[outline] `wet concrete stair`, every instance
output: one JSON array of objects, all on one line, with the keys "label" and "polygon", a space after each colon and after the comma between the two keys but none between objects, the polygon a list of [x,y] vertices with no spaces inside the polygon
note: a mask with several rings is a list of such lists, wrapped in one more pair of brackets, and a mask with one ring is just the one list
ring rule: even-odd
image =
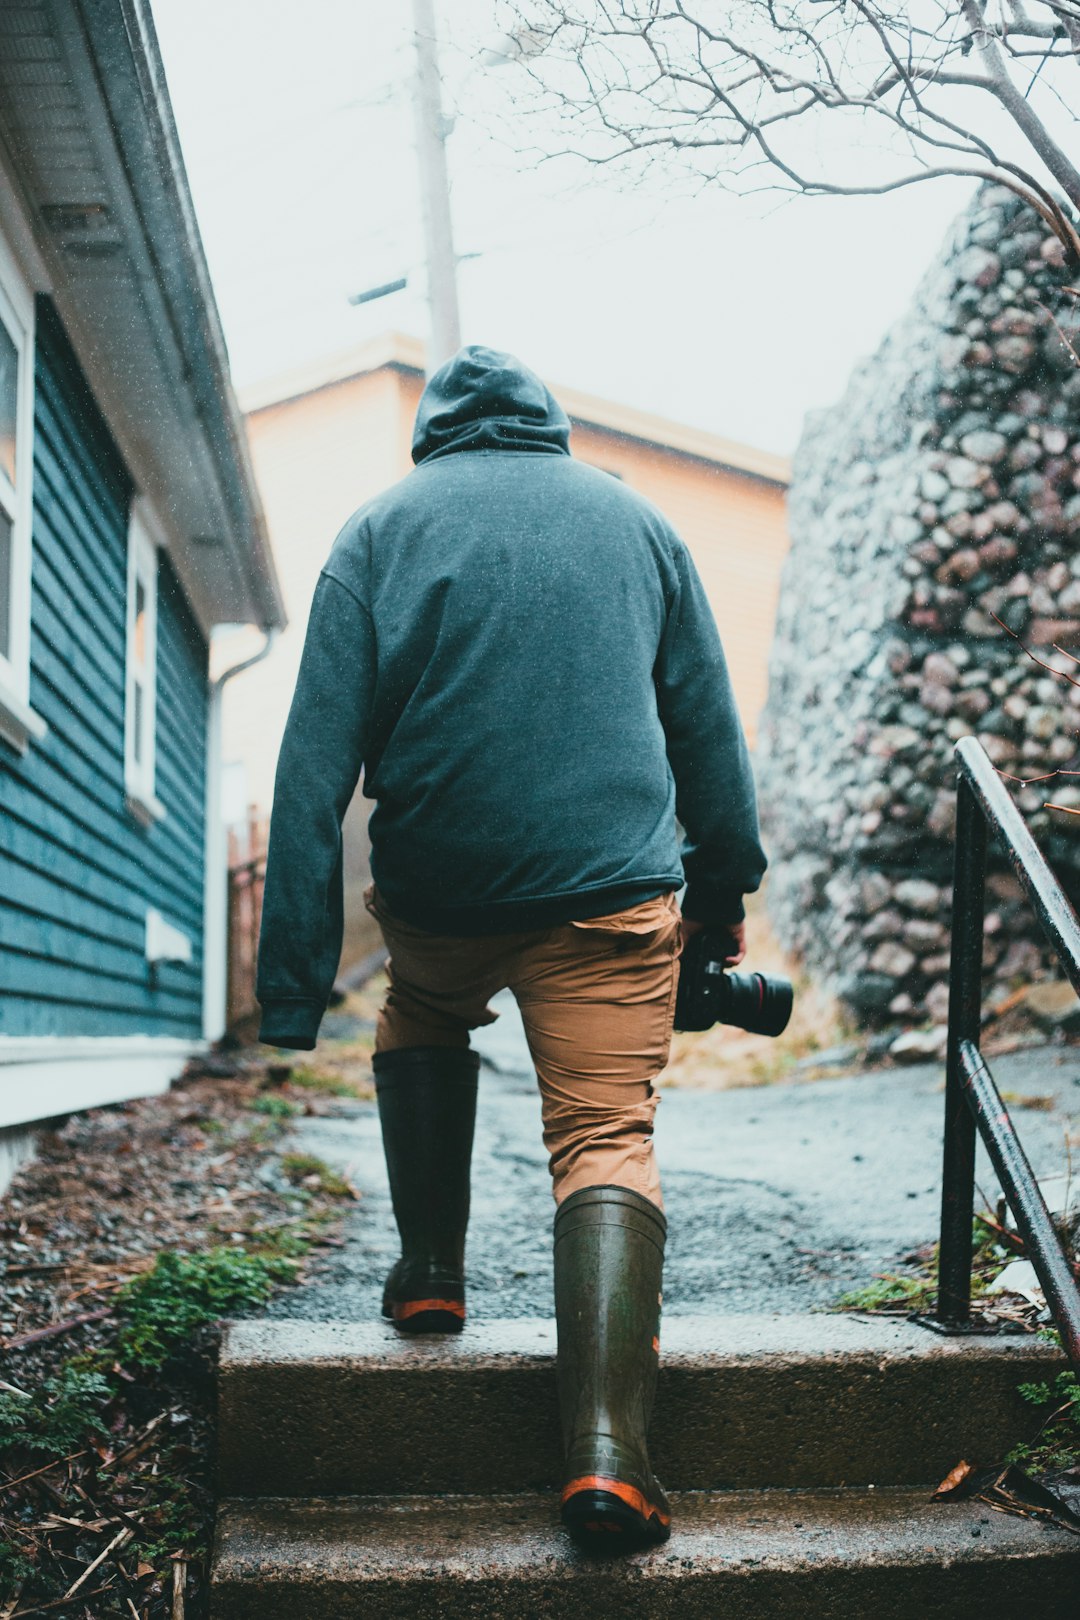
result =
[{"label": "wet concrete stair", "polygon": [[945,1339],[905,1321],[806,1315],[668,1319],[652,1440],[656,1471],[672,1494],[675,1528],[668,1545],[615,1564],[574,1551],[557,1526],[558,1453],[552,1322],[474,1322],[460,1339],[405,1341],[381,1324],[238,1322],[227,1330],[220,1373],[220,1513],[213,1579],[216,1620],[350,1620],[354,1617],[612,1617],[900,1616],[1013,1615],[1021,1604],[1048,1620],[1080,1614],[1080,1538],[974,1504],[933,1505],[929,1491],[962,1456],[981,1463],[997,1461],[1033,1423],[1015,1388],[1060,1366],[1056,1352],[1032,1338]]}]

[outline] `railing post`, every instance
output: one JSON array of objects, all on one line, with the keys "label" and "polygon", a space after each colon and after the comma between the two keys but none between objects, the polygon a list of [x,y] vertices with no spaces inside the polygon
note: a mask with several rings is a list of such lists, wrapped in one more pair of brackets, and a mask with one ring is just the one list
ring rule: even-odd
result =
[{"label": "railing post", "polygon": [[985,872],[987,839],[986,821],[963,772],[958,781],[945,1108],[945,1118],[937,1318],[944,1325],[961,1327],[969,1321],[970,1313],[976,1122],[965,1095],[960,1048],[965,1039],[978,1047],[981,1027],[982,971]]}]

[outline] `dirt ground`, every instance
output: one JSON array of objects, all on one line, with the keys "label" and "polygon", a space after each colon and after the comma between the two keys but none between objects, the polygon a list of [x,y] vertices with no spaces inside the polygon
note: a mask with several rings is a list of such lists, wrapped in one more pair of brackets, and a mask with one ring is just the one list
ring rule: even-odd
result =
[{"label": "dirt ground", "polygon": [[37,1158],[25,1166],[0,1204],[0,1331],[4,1350],[0,1398],[0,1618],[54,1613],[83,1620],[202,1620],[206,1613],[217,1318],[257,1312],[275,1293],[299,1294],[317,1278],[338,1237],[341,1213],[359,1196],[343,1178],[288,1144],[285,1133],[294,1120],[331,1113],[357,1094],[349,1081],[282,1079],[263,1057],[242,1054],[195,1069],[167,1095],[77,1115],[42,1137]]}]

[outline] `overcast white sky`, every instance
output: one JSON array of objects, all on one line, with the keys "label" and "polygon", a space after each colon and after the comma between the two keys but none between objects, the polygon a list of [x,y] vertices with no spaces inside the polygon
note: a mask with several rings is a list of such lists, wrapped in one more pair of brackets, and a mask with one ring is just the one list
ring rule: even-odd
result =
[{"label": "overcast white sky", "polygon": [[[544,165],[525,162],[491,135],[489,109],[504,98],[520,68],[476,68],[477,51],[495,40],[494,0],[442,0],[441,15],[453,24],[442,55],[448,98],[462,108],[450,143],[457,246],[480,257],[461,265],[464,340],[511,349],[555,383],[565,383],[777,451],[793,450],[805,410],[836,399],[855,360],[874,349],[887,325],[900,313],[969,189],[965,181],[941,181],[879,199],[741,199],[716,191],[680,196],[656,176],[633,185],[569,161]],[[412,63],[406,0],[152,0],[188,173],[238,382],[241,386],[391,327],[425,335],[426,313],[419,289],[351,309],[348,294],[418,268],[421,249],[409,92]]]}]

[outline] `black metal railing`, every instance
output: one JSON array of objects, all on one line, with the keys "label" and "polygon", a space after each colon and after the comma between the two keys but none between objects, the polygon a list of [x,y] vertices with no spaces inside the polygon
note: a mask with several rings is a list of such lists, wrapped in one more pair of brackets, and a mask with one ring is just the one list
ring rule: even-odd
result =
[{"label": "black metal railing", "polygon": [[1080,1371],[1080,1292],[1033,1172],[980,1049],[985,870],[988,829],[992,830],[1004,851],[1072,985],[1080,992],[1080,921],[983,749],[973,737],[966,737],[955,748],[959,768],[946,1087],[946,1101],[937,1323],[945,1330],[962,1331],[970,1324],[976,1128],[980,1133],[1071,1362]]}]

